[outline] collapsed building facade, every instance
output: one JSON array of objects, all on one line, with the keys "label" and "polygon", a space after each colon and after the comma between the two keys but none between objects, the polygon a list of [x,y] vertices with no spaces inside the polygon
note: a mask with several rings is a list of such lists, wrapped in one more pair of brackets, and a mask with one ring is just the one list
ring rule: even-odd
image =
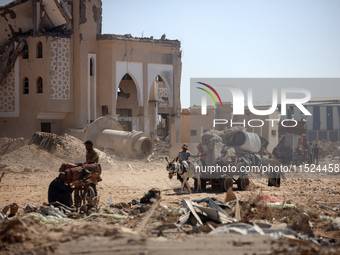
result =
[{"label": "collapsed building facade", "polygon": [[35,131],[51,132],[59,134],[68,129],[83,128],[103,115],[118,120],[126,131],[140,130],[151,136],[157,135],[164,136],[169,135],[171,125],[175,124],[180,108],[181,51],[179,40],[167,40],[164,34],[161,39],[145,38],[137,38],[130,35],[101,34],[102,18],[102,0],[16,0],[0,8],[0,132],[0,136],[30,138]]}]

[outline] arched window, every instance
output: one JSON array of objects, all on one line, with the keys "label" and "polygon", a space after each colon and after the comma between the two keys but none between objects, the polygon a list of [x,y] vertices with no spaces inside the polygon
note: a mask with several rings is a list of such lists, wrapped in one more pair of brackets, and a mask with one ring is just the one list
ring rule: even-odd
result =
[{"label": "arched window", "polygon": [[27,77],[24,79],[23,88],[23,94],[29,94],[29,81]]},{"label": "arched window", "polygon": [[36,51],[36,57],[38,58],[42,58],[43,56],[43,51],[42,42],[39,41],[37,44]]},{"label": "arched window", "polygon": [[22,54],[22,58],[24,59],[28,59],[29,57],[29,53],[28,49],[29,49],[27,44],[26,44],[23,49]]},{"label": "arched window", "polygon": [[122,80],[132,80],[132,77],[127,73],[123,76]]},{"label": "arched window", "polygon": [[37,80],[37,93],[43,93],[43,81],[41,77],[38,77]]},{"label": "arched window", "polygon": [[95,66],[93,62],[93,58],[90,58],[90,76],[94,76],[95,75],[95,71],[94,70]]}]

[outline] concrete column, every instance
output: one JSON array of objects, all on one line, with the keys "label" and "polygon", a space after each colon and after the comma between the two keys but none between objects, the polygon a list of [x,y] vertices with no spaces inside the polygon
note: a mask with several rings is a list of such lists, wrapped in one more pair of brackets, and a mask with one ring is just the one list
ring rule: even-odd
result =
[{"label": "concrete column", "polygon": [[180,139],[180,117],[175,117],[176,134],[176,143],[180,143],[181,142]]},{"label": "concrete column", "polygon": [[148,89],[148,83],[152,81],[148,81],[148,67],[147,63],[143,63],[143,104],[144,109],[143,110],[143,115],[144,115],[143,119],[144,125],[143,129],[144,133],[149,134],[150,132],[149,110],[149,105],[148,100],[149,102]]},{"label": "concrete column", "polygon": [[109,115],[111,118],[118,119],[117,115],[116,114],[117,95],[117,91],[119,84],[116,84],[116,74],[117,76],[116,69],[116,61],[112,61],[114,60],[113,51],[112,52],[111,58],[112,62],[112,68],[111,72],[112,74],[111,99],[112,97],[111,104],[111,108],[109,111],[110,114]]}]

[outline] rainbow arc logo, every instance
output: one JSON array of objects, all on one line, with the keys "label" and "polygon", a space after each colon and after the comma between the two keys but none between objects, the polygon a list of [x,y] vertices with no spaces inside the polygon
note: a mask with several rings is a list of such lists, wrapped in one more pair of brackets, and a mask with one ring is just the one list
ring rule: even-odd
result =
[{"label": "rainbow arc logo", "polygon": [[[208,88],[216,95],[219,100],[221,106],[222,106],[222,102],[220,97],[216,90],[211,86],[205,83],[201,82],[197,82],[197,83],[207,87]],[[195,88],[205,91],[213,100],[215,104],[216,107],[217,103],[212,93],[208,90],[204,88],[198,87]]]}]

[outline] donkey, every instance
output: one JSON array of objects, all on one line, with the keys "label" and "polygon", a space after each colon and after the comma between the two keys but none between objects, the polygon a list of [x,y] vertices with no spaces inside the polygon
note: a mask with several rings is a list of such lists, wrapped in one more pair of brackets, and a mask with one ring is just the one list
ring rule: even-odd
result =
[{"label": "donkey", "polygon": [[[201,186],[200,173],[195,171],[196,166],[201,164],[202,163],[198,160],[199,161],[193,163],[191,159],[190,162],[183,161],[183,163],[175,162],[175,159],[170,162],[167,156],[165,158],[168,163],[167,167],[166,168],[168,172],[169,179],[172,179],[174,175],[178,173],[181,179],[182,179],[181,191],[182,193],[185,185],[186,185],[188,189],[190,194],[191,194],[191,190],[190,186],[188,182],[189,178],[196,178],[197,180],[197,192],[203,191],[202,190]],[[185,171],[183,165],[185,165]]]}]

